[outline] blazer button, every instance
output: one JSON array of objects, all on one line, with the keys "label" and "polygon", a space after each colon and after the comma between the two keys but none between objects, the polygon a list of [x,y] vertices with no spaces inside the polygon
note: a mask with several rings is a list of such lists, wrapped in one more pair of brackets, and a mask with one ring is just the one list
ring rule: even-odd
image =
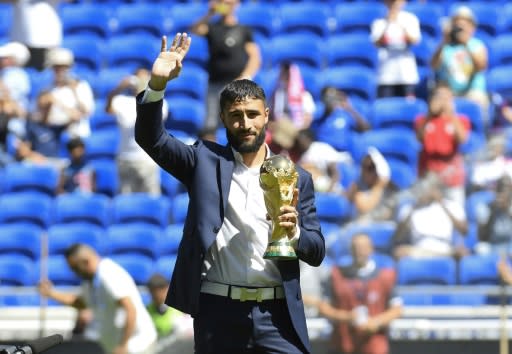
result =
[{"label": "blazer button", "polygon": [[217,234],[220,230],[220,228],[218,227],[214,227],[213,230],[213,232]]}]

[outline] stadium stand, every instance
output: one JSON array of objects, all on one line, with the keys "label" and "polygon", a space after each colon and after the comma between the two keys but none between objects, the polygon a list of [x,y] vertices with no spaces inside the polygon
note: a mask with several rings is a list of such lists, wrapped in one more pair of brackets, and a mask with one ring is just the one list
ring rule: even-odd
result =
[{"label": "stadium stand", "polygon": [[[149,68],[159,48],[160,35],[186,30],[207,11],[207,1],[150,2],[146,0],[122,1],[83,1],[59,5],[64,27],[64,46],[72,50],[75,56],[74,76],[85,78],[94,90],[97,108],[90,120],[92,134],[87,140],[87,156],[96,172],[97,193],[89,195],[55,195],[58,171],[47,166],[10,163],[0,170],[0,291],[0,307],[39,306],[41,299],[33,293],[41,267],[40,237],[47,232],[49,257],[47,265],[50,279],[60,286],[76,286],[79,280],[68,268],[62,255],[65,249],[74,242],[85,242],[119,262],[135,277],[137,284],[142,286],[156,270],[170,280],[176,260],[189,198],[184,187],[166,172],[161,170],[162,197],[119,195],[119,179],[116,165],[118,132],[114,118],[103,111],[108,93],[138,66]],[[430,66],[432,54],[442,38],[442,23],[455,7],[462,4],[472,8],[478,20],[478,35],[488,47],[490,64],[486,74],[489,95],[500,94],[506,99],[512,97],[510,78],[512,71],[512,5],[502,1],[409,1],[405,9],[419,17],[423,41],[411,48],[418,64],[421,82],[416,89],[417,99],[393,98],[377,99],[376,74],[378,51],[368,38],[372,21],[387,12],[381,1],[322,1],[261,0],[242,2],[238,12],[239,20],[251,27],[262,54],[263,68],[254,79],[269,93],[276,85],[279,63],[290,61],[299,64],[306,89],[313,95],[317,108],[316,117],[322,114],[321,88],[332,85],[348,93],[353,104],[372,125],[372,129],[364,133],[357,133],[340,124],[340,120],[332,120],[315,127],[318,140],[326,142],[353,159],[339,163],[340,181],[346,192],[359,178],[361,160],[370,145],[377,147],[387,159],[391,170],[391,180],[404,192],[418,182],[417,169],[419,146],[412,130],[412,123],[416,115],[427,112],[426,99],[436,77]],[[500,280],[496,270],[497,255],[478,255],[474,247],[478,242],[478,208],[482,203],[488,205],[496,198],[493,190],[485,189],[481,191],[467,191],[465,210],[469,225],[468,235],[454,235],[455,243],[466,246],[468,254],[458,259],[403,259],[395,263],[390,256],[394,223],[373,223],[346,228],[344,224],[352,219],[353,207],[345,197],[316,194],[316,204],[327,246],[325,265],[350,265],[350,238],[355,231],[369,233],[378,252],[373,258],[379,267],[394,267],[398,272],[399,292],[406,306],[406,316],[419,312],[418,318],[433,318],[431,326],[440,326],[449,316],[460,316],[459,306],[485,311],[488,305],[498,305]],[[208,41],[195,35],[184,71],[166,92],[170,115],[165,127],[184,142],[193,142],[202,127],[207,89]],[[489,118],[475,104],[463,99],[456,99],[456,110],[470,118],[472,129],[467,142],[460,146],[468,172],[481,153],[486,153],[485,145],[492,133],[495,112],[502,107],[491,104]],[[53,76],[50,70],[39,72],[28,69],[31,82],[31,106],[38,93],[52,84]],[[0,10],[0,42],[6,42],[12,18],[10,5],[1,5]],[[417,317],[396,326],[406,330],[417,325]],[[226,143],[225,130],[221,128],[217,131],[217,141]],[[9,153],[13,154],[16,137],[10,134]],[[444,314],[439,322],[434,313]],[[505,158],[512,156],[510,148]],[[390,330],[392,336],[400,332]]]}]

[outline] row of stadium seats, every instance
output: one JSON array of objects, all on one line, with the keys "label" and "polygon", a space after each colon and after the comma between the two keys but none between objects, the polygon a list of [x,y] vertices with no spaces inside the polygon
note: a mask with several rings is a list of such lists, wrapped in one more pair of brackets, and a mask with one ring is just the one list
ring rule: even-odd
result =
[{"label": "row of stadium seats", "polygon": [[[482,256],[472,255],[465,257],[458,263],[451,258],[431,258],[421,259],[405,258],[396,262],[398,277],[397,284],[406,286],[431,285],[497,285],[499,281],[496,264],[499,259],[495,256]],[[36,284],[41,265],[39,260],[34,261],[28,257],[8,253],[0,255],[0,284],[4,286],[32,286]],[[120,253],[107,256],[117,261],[131,273],[138,284],[144,285],[153,272],[161,271],[169,278],[173,269],[176,255],[159,256],[157,260],[135,253]],[[53,255],[48,258],[47,263],[49,279],[57,285],[77,285],[79,281],[66,264],[65,257],[61,255]],[[378,266],[385,267],[394,266],[391,259],[388,264],[385,260]],[[385,259],[384,255],[376,255],[376,259]]]},{"label": "row of stadium seats", "polygon": [[155,260],[163,256],[176,255],[182,234],[183,224],[172,224],[163,229],[155,225],[144,223],[118,224],[105,228],[91,224],[75,222],[67,224],[60,224],[49,227],[47,231],[42,231],[39,227],[25,224],[6,224],[0,225],[0,255],[17,255],[30,258],[33,262],[41,258],[41,246],[43,235],[47,236],[48,244],[47,253],[51,256],[64,254],[66,249],[75,243],[85,243],[97,250],[102,255],[136,254]]},{"label": "row of stadium seats", "polygon": [[[365,2],[361,1],[348,3],[338,2],[329,3],[315,1],[274,3],[259,1],[261,2],[245,2],[238,8],[238,16],[241,23],[251,26],[257,34],[268,38],[279,33],[311,33],[323,38],[333,33],[347,33],[361,31],[367,32],[373,20],[386,16],[387,10],[382,2]],[[115,2],[90,2],[92,3],[66,4],[60,6],[59,14],[63,22],[64,34],[71,34],[82,31],[86,31],[103,38],[120,33],[142,32],[158,37],[165,33],[188,31],[191,25],[207,12],[207,2],[178,3],[172,4],[141,2],[131,4]],[[405,9],[417,15],[426,36],[439,39],[441,35],[441,19],[451,13],[453,9],[463,4],[470,7],[478,17],[478,30],[492,36],[501,33],[506,33],[512,30],[511,12],[512,6],[504,6],[498,2],[470,1],[472,2],[452,2],[444,4],[433,2],[427,4],[410,2]],[[0,11],[0,17],[6,20],[0,29],[7,30],[10,22],[10,8],[5,6]]]},{"label": "row of stadium seats", "polygon": [[41,228],[47,228],[54,224],[83,223],[105,227],[114,224],[142,223],[157,226],[163,229],[171,223],[183,223],[188,204],[188,194],[182,193],[173,198],[155,197],[142,193],[122,195],[117,195],[111,199],[101,194],[63,194],[53,198],[41,193],[26,193],[6,193],[0,196],[0,224],[28,224],[37,226]]}]

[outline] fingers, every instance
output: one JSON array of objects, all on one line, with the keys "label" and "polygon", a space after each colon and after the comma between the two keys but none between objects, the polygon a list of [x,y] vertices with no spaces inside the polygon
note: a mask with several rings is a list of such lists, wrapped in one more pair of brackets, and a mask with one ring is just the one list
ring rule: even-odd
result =
[{"label": "fingers", "polygon": [[169,49],[170,52],[175,52],[181,39],[181,33],[176,33],[176,34],[173,40]]},{"label": "fingers", "polygon": [[167,49],[167,36],[163,35],[165,36],[162,36],[161,43],[161,52],[165,52]]},{"label": "fingers", "polygon": [[[182,55],[183,56],[185,56],[188,51],[190,47],[191,41],[191,37],[189,37],[187,33],[177,33],[174,38],[169,49],[170,52],[176,52]],[[161,48],[164,48],[163,44]]]},{"label": "fingers", "polygon": [[285,206],[280,209],[282,213],[279,217],[279,225],[284,228],[288,229],[288,235],[292,238],[294,234],[295,235],[297,224],[298,226],[299,221],[298,217],[298,213],[295,208],[296,207],[290,206]]},{"label": "fingers", "polygon": [[299,193],[299,189],[297,188],[295,188],[293,192],[293,197],[291,205],[295,207],[297,206],[298,202]]}]

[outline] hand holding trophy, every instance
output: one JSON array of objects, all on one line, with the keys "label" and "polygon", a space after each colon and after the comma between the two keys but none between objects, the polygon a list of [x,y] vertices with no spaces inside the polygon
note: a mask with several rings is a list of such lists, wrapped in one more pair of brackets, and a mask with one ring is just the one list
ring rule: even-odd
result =
[{"label": "hand holding trophy", "polygon": [[[267,211],[272,223],[272,230],[269,243],[265,252],[262,258],[277,260],[292,260],[298,258],[290,242],[287,228],[281,225],[281,218],[282,213],[281,208],[287,206],[293,206],[295,190],[298,182],[298,173],[293,162],[281,155],[274,155],[265,160],[262,165],[260,171],[260,185],[263,191],[265,204]],[[294,213],[295,222],[292,227],[296,227],[297,217],[297,212]]]}]

